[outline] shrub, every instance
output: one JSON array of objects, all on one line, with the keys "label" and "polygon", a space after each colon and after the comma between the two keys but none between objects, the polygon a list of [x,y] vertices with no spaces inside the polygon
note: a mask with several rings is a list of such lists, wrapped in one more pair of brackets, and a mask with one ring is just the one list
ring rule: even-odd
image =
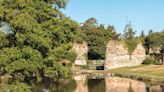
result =
[{"label": "shrub", "polygon": [[80,68],[86,70],[90,69],[88,65],[82,65],[84,66],[80,66]]},{"label": "shrub", "polygon": [[136,48],[138,43],[139,43],[138,40],[139,39],[132,39],[130,40],[126,40],[124,41],[126,46],[125,46],[128,50],[129,54],[131,55]]},{"label": "shrub", "polygon": [[143,62],[143,64],[161,64],[156,60],[155,60],[151,57],[146,57]]},{"label": "shrub", "polygon": [[64,55],[63,54],[63,58],[70,60],[73,64],[75,60],[77,56],[77,55],[74,51],[66,51]]},{"label": "shrub", "polygon": [[79,44],[83,44],[84,40],[81,38],[78,38],[74,39],[74,43],[75,42]]}]

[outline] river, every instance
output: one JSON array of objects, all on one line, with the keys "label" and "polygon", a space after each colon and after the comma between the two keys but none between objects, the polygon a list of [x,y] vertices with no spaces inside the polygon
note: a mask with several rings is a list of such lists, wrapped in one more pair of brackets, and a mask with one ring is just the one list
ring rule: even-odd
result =
[{"label": "river", "polygon": [[140,81],[130,79],[126,78],[114,77],[107,77],[99,79],[88,79],[86,75],[81,75],[79,76],[75,76],[71,79],[68,79],[53,83],[51,80],[51,79],[46,78],[41,82],[35,85],[33,89],[32,88],[33,92],[164,92],[164,86],[163,84],[155,83],[147,83]]}]

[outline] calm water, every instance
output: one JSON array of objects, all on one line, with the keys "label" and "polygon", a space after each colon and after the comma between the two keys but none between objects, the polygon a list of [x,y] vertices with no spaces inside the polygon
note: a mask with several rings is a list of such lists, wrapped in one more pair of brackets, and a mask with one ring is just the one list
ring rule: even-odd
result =
[{"label": "calm water", "polygon": [[74,76],[73,79],[69,79],[60,81],[56,83],[54,83],[49,79],[45,79],[41,82],[34,86],[33,92],[164,92],[164,86],[161,84],[147,84],[143,82],[130,79],[125,78],[113,77],[107,77],[103,79],[87,79],[85,75],[80,75],[82,76]]}]

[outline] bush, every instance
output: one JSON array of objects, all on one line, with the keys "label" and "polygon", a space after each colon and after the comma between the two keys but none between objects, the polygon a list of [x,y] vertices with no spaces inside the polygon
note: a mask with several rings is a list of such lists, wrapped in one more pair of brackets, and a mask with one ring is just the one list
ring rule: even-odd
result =
[{"label": "bush", "polygon": [[129,40],[126,40],[124,41],[126,46],[125,46],[128,50],[129,54],[131,55],[136,48],[138,43],[139,43],[138,39],[133,39]]},{"label": "bush", "polygon": [[63,54],[63,58],[70,60],[73,64],[76,59],[77,55],[74,51],[73,51],[66,51],[64,55]]},{"label": "bush", "polygon": [[83,44],[84,40],[81,38],[78,38],[74,39],[74,43],[75,42],[79,44]]},{"label": "bush", "polygon": [[151,57],[146,57],[143,62],[143,64],[161,64],[156,60],[155,60]]},{"label": "bush", "polygon": [[88,65],[87,65],[80,66],[81,69],[88,70],[90,69]]}]

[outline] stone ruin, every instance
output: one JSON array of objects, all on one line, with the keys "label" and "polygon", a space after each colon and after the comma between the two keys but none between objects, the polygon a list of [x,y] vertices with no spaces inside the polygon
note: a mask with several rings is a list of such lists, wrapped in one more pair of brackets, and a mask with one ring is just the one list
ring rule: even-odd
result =
[{"label": "stone ruin", "polygon": [[[124,47],[124,45],[125,43],[117,41],[112,41],[114,40],[110,41],[109,42],[106,47],[106,58],[104,64],[104,68],[106,69],[110,69],[129,66],[134,66],[142,64],[142,63],[145,58],[145,55],[146,57],[144,46],[143,48],[142,43],[138,44],[136,48],[131,55],[128,52],[127,48]],[[88,47],[86,43],[84,42],[83,44],[79,44],[75,43],[73,47],[73,50],[76,52],[77,56],[76,60],[75,61],[75,65],[87,65],[87,59]]]},{"label": "stone ruin", "polygon": [[124,45],[125,43],[117,41],[111,41],[107,44],[106,49],[106,55],[105,66],[104,64],[105,69],[110,69],[129,66],[134,66],[142,64],[142,63],[145,58],[145,55],[146,57],[144,46],[143,48],[142,43],[138,44],[136,48],[131,55],[129,53],[127,49],[128,48],[123,47],[126,45]]},{"label": "stone ruin", "polygon": [[76,43],[74,43],[74,45],[72,49],[73,49],[73,52],[74,50],[77,55],[77,57],[74,64],[77,65],[87,65],[87,59],[88,47],[86,43],[84,41],[82,44]]}]

